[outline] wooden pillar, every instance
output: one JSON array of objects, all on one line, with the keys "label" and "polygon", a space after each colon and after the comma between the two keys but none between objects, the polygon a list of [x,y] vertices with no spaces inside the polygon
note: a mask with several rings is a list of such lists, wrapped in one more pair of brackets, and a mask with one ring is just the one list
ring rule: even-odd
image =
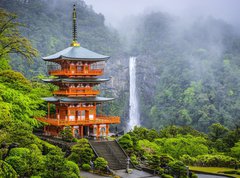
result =
[{"label": "wooden pillar", "polygon": [[48,119],[50,119],[50,103],[48,101]]},{"label": "wooden pillar", "polygon": [[69,118],[70,112],[68,106],[67,109],[67,115],[68,113],[67,118],[67,123],[69,123]]},{"label": "wooden pillar", "polygon": [[83,130],[84,132],[83,128],[84,129],[83,125],[82,124],[81,129],[81,138],[83,138],[84,134]]},{"label": "wooden pillar", "polygon": [[105,133],[106,131],[106,137],[108,137],[109,131],[109,124],[106,124],[106,128]]},{"label": "wooden pillar", "polygon": [[100,125],[97,125],[97,136],[96,134],[97,140],[99,138],[100,134]]}]

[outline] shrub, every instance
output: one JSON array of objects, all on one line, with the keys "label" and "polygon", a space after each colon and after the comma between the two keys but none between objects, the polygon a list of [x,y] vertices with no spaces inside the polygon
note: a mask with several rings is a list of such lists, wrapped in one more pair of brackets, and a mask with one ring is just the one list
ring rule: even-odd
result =
[{"label": "shrub", "polygon": [[180,162],[181,160],[184,164],[189,165],[194,165],[195,161],[196,163],[196,158],[190,156],[185,154],[186,155],[184,155],[180,157]]},{"label": "shrub", "polygon": [[201,155],[197,156],[197,158],[195,164],[195,165],[199,166],[208,167],[233,167],[237,164],[237,160],[236,159],[229,156],[221,155],[212,155],[206,154],[208,155]]},{"label": "shrub", "polygon": [[128,134],[123,135],[119,140],[119,143],[123,149],[124,149],[128,152],[132,152],[133,150],[133,142],[130,135]]},{"label": "shrub", "polygon": [[130,158],[133,164],[135,165],[139,165],[139,163],[137,159],[136,155],[132,154]]},{"label": "shrub", "polygon": [[87,139],[80,139],[77,144],[71,147],[71,153],[68,158],[68,160],[70,160],[80,165],[84,164],[88,164],[93,157],[94,155],[92,149],[91,149]]},{"label": "shrub", "polygon": [[108,164],[108,163],[104,158],[100,157],[99,157],[94,161],[95,169],[97,170],[104,171],[106,168]]},{"label": "shrub", "polygon": [[26,158],[30,153],[30,150],[27,148],[14,148],[10,150],[9,156],[18,156],[22,158]]},{"label": "shrub", "polygon": [[82,167],[83,170],[86,171],[90,171],[91,170],[91,166],[88,164],[83,164]]},{"label": "shrub", "polygon": [[17,178],[17,174],[16,172],[11,165],[6,162],[5,162],[1,160],[0,161],[0,177],[7,178]]},{"label": "shrub", "polygon": [[173,161],[169,163],[169,166],[171,171],[171,175],[176,175],[177,177],[186,176],[186,167],[183,162],[179,161]]},{"label": "shrub", "polygon": [[60,133],[60,135],[64,141],[71,142],[73,139],[74,138],[72,134],[71,128],[68,126],[64,128]]},{"label": "shrub", "polygon": [[11,166],[18,174],[19,175],[22,177],[28,172],[28,165],[25,159],[20,158],[22,157],[16,156],[11,156],[6,158],[6,162],[10,165],[11,165]]},{"label": "shrub", "polygon": [[173,178],[173,176],[166,174],[162,174],[161,177],[164,178]]},{"label": "shrub", "polygon": [[71,161],[67,161],[66,166],[68,171],[73,173],[78,177],[80,177],[80,172],[79,168],[77,164]]},{"label": "shrub", "polygon": [[42,140],[42,144],[43,150],[42,149],[43,155],[45,155],[49,153],[49,152],[56,149],[57,148],[53,145],[48,143],[49,142],[43,141]]}]

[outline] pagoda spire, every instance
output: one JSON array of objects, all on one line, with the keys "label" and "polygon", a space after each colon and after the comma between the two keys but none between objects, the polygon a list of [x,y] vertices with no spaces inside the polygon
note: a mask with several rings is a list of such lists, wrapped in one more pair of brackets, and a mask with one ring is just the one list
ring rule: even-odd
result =
[{"label": "pagoda spire", "polygon": [[80,45],[77,41],[77,25],[76,21],[77,17],[76,11],[76,7],[74,6],[76,6],[74,3],[73,8],[72,18],[73,26],[72,32],[73,36],[73,40],[71,44],[71,46],[80,46]]}]

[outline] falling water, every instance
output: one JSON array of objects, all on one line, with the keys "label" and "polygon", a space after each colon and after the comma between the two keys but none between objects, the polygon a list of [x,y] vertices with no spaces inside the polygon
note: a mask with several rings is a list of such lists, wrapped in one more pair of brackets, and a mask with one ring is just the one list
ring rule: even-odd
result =
[{"label": "falling water", "polygon": [[140,125],[139,114],[138,101],[137,97],[136,80],[136,57],[130,57],[129,62],[129,66],[130,84],[130,92],[129,109],[129,121],[127,130],[131,130],[134,126],[138,126]]}]

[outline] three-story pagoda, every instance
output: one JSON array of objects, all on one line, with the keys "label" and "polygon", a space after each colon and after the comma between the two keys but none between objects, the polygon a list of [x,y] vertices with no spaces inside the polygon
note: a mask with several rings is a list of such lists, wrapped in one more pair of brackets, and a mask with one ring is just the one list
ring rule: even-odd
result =
[{"label": "three-story pagoda", "polygon": [[[76,14],[75,4],[73,10],[73,40],[70,47],[42,59],[52,64],[48,66],[49,70],[49,74],[56,77],[52,79],[43,79],[44,82],[51,83],[58,86],[59,90],[53,92],[54,96],[45,98],[43,99],[48,102],[48,115],[44,118],[39,118],[37,119],[48,124],[44,126],[44,133],[48,135],[58,136],[63,129],[67,126],[71,127],[73,137],[94,136],[98,138],[100,136],[107,136],[109,132],[109,124],[116,124],[120,123],[120,118],[116,116],[105,116],[97,114],[97,108],[104,102],[114,100],[111,98],[99,97],[100,92],[96,86],[109,80],[109,78],[105,79],[99,78],[99,76],[103,75],[105,62],[109,59],[109,56],[102,55],[81,47],[77,41]],[[50,106],[52,103],[55,107],[55,114],[50,114]]]}]

